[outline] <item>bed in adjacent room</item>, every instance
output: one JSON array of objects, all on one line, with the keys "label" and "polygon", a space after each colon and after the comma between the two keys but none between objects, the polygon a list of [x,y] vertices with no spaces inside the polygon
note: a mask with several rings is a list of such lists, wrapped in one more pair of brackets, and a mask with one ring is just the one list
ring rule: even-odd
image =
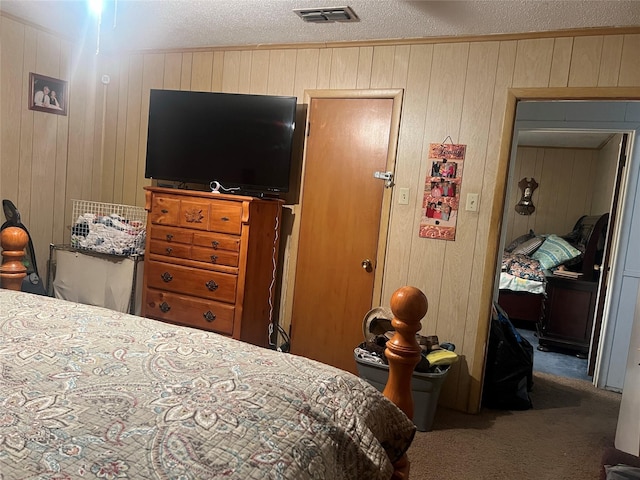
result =
[{"label": "bed in adjacent room", "polygon": [[[390,304],[396,320],[398,350],[389,355],[391,366],[387,398],[358,376],[308,359],[255,346],[210,332],[166,323],[101,308],[0,288],[0,479],[29,478],[76,478],[275,479],[407,479],[406,452],[417,429],[402,410],[411,412],[410,370],[395,367],[394,358],[404,360],[413,355],[415,336],[427,308],[426,297],[414,287],[403,287],[395,293]],[[4,242],[2,280],[16,275],[11,266],[13,249]]]},{"label": "bed in adjacent room", "polygon": [[498,302],[508,315],[510,319],[530,324],[534,327],[550,317],[551,312],[545,311],[549,306],[547,300],[549,281],[557,277],[562,278],[574,279],[578,282],[597,282],[599,267],[603,260],[604,244],[608,223],[608,214],[590,216],[581,216],[576,222],[571,232],[563,234],[551,234],[537,235],[532,231],[513,240],[504,250],[499,285],[499,295]]}]

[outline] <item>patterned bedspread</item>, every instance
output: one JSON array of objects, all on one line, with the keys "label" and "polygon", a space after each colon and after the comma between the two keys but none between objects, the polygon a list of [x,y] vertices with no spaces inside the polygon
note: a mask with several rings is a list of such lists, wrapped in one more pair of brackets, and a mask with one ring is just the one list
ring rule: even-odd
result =
[{"label": "patterned bedspread", "polygon": [[406,452],[416,428],[398,408],[358,377],[307,359],[248,345],[208,332],[168,324],[95,307],[50,298],[0,289],[0,479],[218,479],[389,479],[393,470],[390,464]]}]

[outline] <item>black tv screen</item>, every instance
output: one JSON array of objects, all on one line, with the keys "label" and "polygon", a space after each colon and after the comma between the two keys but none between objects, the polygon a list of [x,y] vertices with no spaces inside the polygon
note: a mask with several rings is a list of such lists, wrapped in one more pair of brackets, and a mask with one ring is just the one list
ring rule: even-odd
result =
[{"label": "black tv screen", "polygon": [[295,125],[296,97],[261,95],[162,90],[151,89],[150,95],[149,116],[145,177],[154,179],[203,184],[219,183],[221,192],[252,193],[287,192],[289,188],[291,153]]}]

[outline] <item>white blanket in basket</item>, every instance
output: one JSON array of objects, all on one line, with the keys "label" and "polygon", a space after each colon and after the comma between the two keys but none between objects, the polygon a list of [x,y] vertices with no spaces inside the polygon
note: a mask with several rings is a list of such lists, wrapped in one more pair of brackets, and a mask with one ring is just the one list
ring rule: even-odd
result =
[{"label": "white blanket in basket", "polygon": [[102,216],[91,213],[85,213],[79,216],[72,230],[72,243],[74,247],[89,249],[97,252],[118,255],[126,255],[143,254],[145,245],[145,225],[140,222],[130,222],[126,219],[116,214]]}]

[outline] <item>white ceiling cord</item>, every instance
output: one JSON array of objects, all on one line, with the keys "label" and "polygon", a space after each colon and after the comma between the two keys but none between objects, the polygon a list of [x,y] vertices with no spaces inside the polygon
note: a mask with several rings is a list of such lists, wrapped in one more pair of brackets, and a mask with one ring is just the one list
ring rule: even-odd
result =
[{"label": "white ceiling cord", "polygon": [[[103,7],[103,0],[88,0],[89,9],[97,18],[97,27],[96,50],[96,55],[98,55],[100,50],[100,44],[101,30]],[[113,0],[114,9],[113,24],[112,29],[115,30],[117,23],[117,12],[118,0]]]}]

